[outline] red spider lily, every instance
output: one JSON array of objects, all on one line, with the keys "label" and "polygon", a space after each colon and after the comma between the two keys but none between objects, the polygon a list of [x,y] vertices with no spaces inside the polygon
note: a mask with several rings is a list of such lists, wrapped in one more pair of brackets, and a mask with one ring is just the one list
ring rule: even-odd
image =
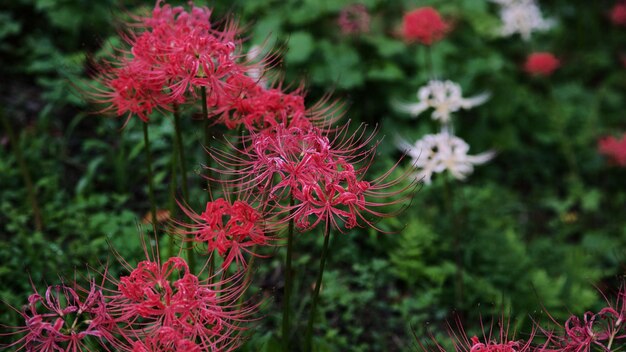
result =
[{"label": "red spider lily", "polygon": [[161,327],[154,335],[147,337],[142,341],[137,341],[133,343],[132,352],[175,352],[179,351],[194,352],[198,352],[202,351],[201,347],[195,343],[182,337],[180,333],[169,327]]},{"label": "red spider lily", "polygon": [[534,75],[543,76],[550,76],[556,69],[560,67],[560,62],[553,54],[546,52],[536,52],[538,53],[533,53],[528,56],[524,65],[524,70],[529,73]]},{"label": "red spider lily", "polygon": [[622,1],[623,2],[616,3],[612,9],[610,15],[611,22],[615,25],[618,26],[626,27],[626,2]]},{"label": "red spider lily", "polygon": [[176,350],[177,346],[185,345],[191,348],[196,345],[202,350],[233,351],[243,342],[240,333],[246,329],[242,324],[250,321],[259,304],[242,303],[241,298],[247,286],[242,275],[236,274],[226,279],[219,279],[212,277],[199,279],[204,276],[201,271],[197,276],[190,272],[186,261],[179,257],[171,257],[163,263],[159,260],[158,245],[155,253],[148,253],[148,247],[142,238],[144,253],[147,259],[135,265],[131,265],[114,252],[119,261],[129,274],[120,278],[111,276],[108,272],[100,273],[103,277],[102,288],[109,307],[109,313],[116,326],[116,334],[121,338],[116,350],[131,351],[157,351],[161,347],[165,350]]},{"label": "red spider lily", "polygon": [[[276,211],[275,214],[282,222],[294,219],[300,228],[309,229],[323,222],[341,230],[342,223],[347,229],[362,224],[373,226],[372,221],[363,214],[379,217],[387,215],[375,209],[401,202],[401,198],[389,201],[384,201],[405,191],[407,186],[395,192],[386,190],[401,182],[403,177],[387,182],[393,168],[374,180],[370,181],[363,179],[371,163],[376,146],[368,147],[374,135],[365,136],[365,128],[360,128],[350,135],[348,124],[333,133],[313,126],[307,128],[287,127],[280,125],[275,128],[262,131],[251,136],[249,143],[234,153],[214,149],[211,153],[221,167],[210,170],[231,177],[224,184],[249,192],[257,191],[265,195]],[[292,205],[285,205],[286,201]]]},{"label": "red spider lily", "polygon": [[405,40],[412,42],[417,42],[424,45],[430,45],[444,38],[450,27],[447,23],[443,21],[439,13],[433,7],[421,7],[405,14],[403,19],[402,34]]},{"label": "red spider lily", "polygon": [[207,245],[208,254],[217,249],[219,255],[224,258],[222,268],[226,269],[234,262],[239,266],[246,268],[244,253],[259,257],[250,247],[270,245],[274,239],[267,234],[270,230],[267,225],[262,212],[252,207],[247,201],[237,200],[232,203],[222,198],[206,203],[206,210],[200,214],[196,214],[185,206],[180,205],[185,213],[194,223],[190,224],[175,222],[187,229],[184,233],[193,235],[192,239],[186,240]]},{"label": "red spider lily", "polygon": [[125,62],[123,60],[119,67],[115,67],[111,64],[106,65],[107,69],[103,70],[99,78],[100,82],[106,89],[96,88],[90,93],[93,100],[98,103],[105,104],[105,108],[99,111],[101,113],[106,113],[110,111],[115,111],[118,116],[127,115],[127,122],[131,116],[135,115],[145,122],[149,121],[149,115],[156,109],[168,109],[168,105],[169,101],[162,91],[162,84],[158,80],[152,79],[148,76],[144,75],[144,69],[140,68],[141,63],[133,61]]},{"label": "red spider lily", "polygon": [[115,323],[109,314],[108,307],[101,289],[91,281],[88,291],[74,283],[72,286],[60,285],[49,286],[43,296],[35,289],[35,293],[29,296],[28,303],[20,314],[25,320],[25,327],[13,327],[16,331],[7,335],[26,334],[20,339],[4,347],[13,347],[17,351],[21,350],[34,351],[82,351],[96,343],[104,350],[109,351],[109,347],[117,345],[117,341],[113,334]]},{"label": "red spider lily", "polygon": [[[563,325],[561,335],[552,330],[541,329],[543,333],[547,338],[547,343],[538,351],[544,351],[548,352],[557,351],[577,352],[586,351],[591,351],[593,347],[598,347],[604,351],[611,351],[615,349],[616,342],[626,340],[626,332],[624,329],[624,324],[626,317],[626,290],[623,283],[616,300],[609,300],[605,295],[606,306],[597,313],[589,312],[584,313],[581,319],[573,314]],[[548,315],[554,324],[560,325],[554,318]]]},{"label": "red spider lily", "polygon": [[274,88],[265,88],[258,83],[258,81],[246,75],[232,75],[227,81],[228,85],[228,92],[223,95],[217,111],[222,115],[221,120],[228,128],[232,129],[242,125],[249,131],[258,131],[275,126],[282,123],[286,125],[305,126],[311,124],[306,117],[307,113],[301,88],[289,93],[284,93],[280,87]]},{"label": "red spider lily", "polygon": [[314,125],[327,126],[340,117],[341,104],[329,101],[329,98],[324,98],[310,108],[305,107],[305,96],[303,87],[301,86],[289,93],[284,92],[281,84],[267,88],[256,79],[242,74],[233,74],[226,81],[227,87],[219,102],[214,109],[214,114],[221,116],[219,122],[224,123],[230,130],[242,126],[249,132],[260,132],[265,129],[271,129],[281,124],[285,126],[304,128]]},{"label": "red spider lily", "polygon": [[626,166],[626,133],[620,139],[610,136],[601,138],[598,142],[598,151],[608,157],[611,162],[616,164],[620,166]]},{"label": "red spider lily", "polygon": [[221,30],[216,29],[210,21],[211,12],[208,8],[192,6],[189,13],[181,7],[172,7],[158,0],[150,17],[134,17],[135,22],[128,24],[129,31],[123,35],[130,49],[120,51],[120,55],[101,67],[101,73],[97,80],[105,87],[92,94],[95,102],[110,105],[103,110],[115,110],[119,116],[128,113],[137,115],[145,121],[154,108],[166,108],[172,104],[181,104],[197,98],[199,88],[206,88],[208,106],[214,107],[223,100],[222,96],[226,94],[229,86],[228,78],[232,75],[244,74],[249,69],[266,67],[265,59],[258,59],[256,63],[247,62],[239,63],[242,56],[236,52],[239,42],[239,30],[234,22],[228,22],[223,25]]},{"label": "red spider lily", "polygon": [[[237,333],[243,329],[238,325],[251,314],[255,307],[239,308],[236,303],[245,288],[238,276],[215,283],[210,283],[208,279],[202,280],[189,272],[187,264],[181,257],[171,257],[164,264],[148,260],[140,262],[128,275],[117,280],[109,279],[117,285],[117,289],[110,292],[109,296],[111,313],[119,327],[120,333],[130,341],[137,338],[145,344],[164,343],[164,337],[158,335],[168,328],[180,336],[175,341],[188,340],[200,346],[202,350],[231,350],[240,343]],[[156,336],[160,339],[157,341],[149,341]]]},{"label": "red spider lily", "polygon": [[[499,327],[494,335],[494,325],[491,325],[486,332],[481,319],[480,323],[483,331],[482,338],[475,336],[469,338],[459,320],[457,320],[457,328],[455,329],[448,324],[448,333],[451,339],[455,352],[526,352],[535,351],[536,347],[531,344],[534,337],[534,330],[526,341],[522,340],[509,339],[509,334],[510,322],[501,317],[497,324]],[[429,351],[446,352],[445,348],[439,344],[431,335],[431,343],[424,344],[416,337],[418,344],[424,352]]]},{"label": "red spider lily", "polygon": [[224,84],[223,80],[234,72],[243,72],[243,68],[236,63],[239,57],[235,52],[239,30],[233,22],[226,23],[223,30],[215,29],[210,21],[211,12],[208,8],[192,6],[191,13],[186,12],[182,7],[161,6],[162,1],[157,1],[151,17],[139,18],[135,26],[142,30],[139,34],[126,37],[131,48],[130,53],[135,59],[146,63],[149,70],[146,74],[160,79],[164,84],[164,88],[172,101],[179,102],[189,93],[195,97],[195,88],[204,86],[208,88],[214,101],[217,95],[221,94]]},{"label": "red spider lily", "polygon": [[343,34],[356,34],[369,32],[370,22],[370,16],[366,7],[362,4],[353,4],[343,8],[340,13],[338,20],[338,24]]}]

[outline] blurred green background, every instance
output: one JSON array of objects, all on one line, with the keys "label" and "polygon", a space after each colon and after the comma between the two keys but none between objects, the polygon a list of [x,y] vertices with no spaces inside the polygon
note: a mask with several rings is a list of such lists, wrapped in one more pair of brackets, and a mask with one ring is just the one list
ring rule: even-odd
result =
[{"label": "blurred green background", "polygon": [[[599,307],[604,301],[598,291],[616,292],[626,264],[626,169],[610,165],[596,150],[599,137],[626,132],[626,71],[619,57],[626,50],[626,29],[614,26],[607,17],[615,1],[557,0],[540,3],[545,16],[557,19],[557,26],[524,42],[517,36],[503,38],[495,34],[500,25],[498,6],[484,0],[396,1],[362,0],[371,18],[368,33],[342,35],[337,22],[340,11],[355,0],[232,0],[195,3],[214,8],[215,19],[230,15],[240,20],[249,35],[246,48],[254,44],[281,50],[283,61],[275,69],[293,87],[305,81],[310,105],[329,92],[346,103],[346,119],[378,126],[381,143],[372,171],[388,169],[401,155],[392,142],[397,133],[410,140],[438,131],[428,112],[416,119],[393,109],[393,101],[414,101],[417,89],[429,80],[424,48],[404,43],[398,35],[403,13],[419,6],[433,6],[454,24],[451,33],[431,50],[437,76],[460,83],[467,97],[487,90],[493,94],[487,104],[456,114],[455,132],[469,143],[471,155],[493,148],[498,154],[494,160],[480,167],[464,182],[452,182],[454,221],[445,207],[445,175],[435,175],[433,184],[420,187],[408,209],[400,216],[382,220],[377,224],[391,234],[361,229],[334,236],[322,293],[315,345],[322,351],[415,351],[415,336],[442,335],[446,321],[459,314],[469,332],[480,328],[480,319],[507,312],[515,325],[527,331],[532,319],[545,319],[544,308],[558,319]],[[15,0],[0,6],[0,111],[3,121],[0,130],[0,299],[19,309],[32,290],[30,281],[40,287],[109,263],[111,272],[120,272],[108,243],[126,258],[142,259],[138,235],[148,204],[141,129],[135,120],[122,130],[123,120],[95,114],[78,89],[91,77],[95,62],[119,42],[116,32],[127,14],[152,8],[153,1]],[[252,289],[268,298],[257,326],[242,350],[275,350],[280,321],[283,249],[259,261]],[[307,233],[296,238],[296,320],[304,324],[321,246],[321,234]],[[151,124],[158,202],[167,208],[173,127],[156,117]],[[551,51],[561,59],[563,66],[548,78],[530,77],[521,69],[525,56],[534,51]],[[204,159],[200,136],[188,119],[184,143],[191,156],[190,177],[196,176]],[[27,169],[41,212],[41,226],[36,225],[24,174]],[[459,293],[454,246],[455,230],[460,240],[463,274]],[[20,324],[13,310],[0,307],[0,321],[6,325]],[[198,186],[191,197],[202,198]],[[189,181],[201,183],[199,175]],[[18,162],[18,149],[25,163]],[[408,159],[399,167],[409,168]]]}]

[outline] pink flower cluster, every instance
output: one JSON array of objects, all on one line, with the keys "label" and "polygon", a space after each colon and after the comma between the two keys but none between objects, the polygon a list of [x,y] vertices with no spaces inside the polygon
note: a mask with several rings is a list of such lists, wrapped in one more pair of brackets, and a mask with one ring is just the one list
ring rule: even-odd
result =
[{"label": "pink flower cluster", "polygon": [[600,153],[608,157],[610,162],[615,164],[619,166],[626,166],[626,134],[625,134],[619,139],[612,136],[602,137],[598,142],[598,149]]},{"label": "pink flower cluster", "polygon": [[[475,336],[468,339],[460,323],[457,331],[450,327],[449,332],[455,351],[486,352],[573,352],[592,351],[595,347],[600,351],[614,351],[620,349],[626,341],[626,330],[624,325],[626,318],[626,288],[623,284],[614,301],[607,300],[606,306],[596,313],[590,312],[583,313],[582,318],[575,315],[570,316],[562,325],[548,313],[553,327],[547,328],[543,327],[537,323],[534,329],[525,340],[510,340],[508,336],[509,324],[502,320],[497,324],[500,328],[499,334],[493,335],[491,330],[484,332],[482,340]],[[426,346],[419,341],[418,342],[424,351],[432,351],[445,352],[444,348],[431,337],[435,346]],[[543,335],[540,343],[533,343],[537,334]]]},{"label": "pink flower cluster", "polygon": [[283,92],[280,88],[265,88],[252,78],[245,75],[233,75],[227,80],[228,86],[226,92],[216,108],[216,113],[220,113],[220,121],[227,127],[232,129],[242,125],[249,131],[257,131],[273,127],[280,124],[300,126],[310,124],[308,119],[302,90],[298,89],[290,93]]},{"label": "pink flower cluster", "polygon": [[353,4],[348,6],[347,6],[341,10],[339,17],[337,21],[343,35],[366,33],[369,32],[370,22],[370,16],[364,4]]},{"label": "pink flower cluster", "polygon": [[442,39],[446,35],[450,28],[450,25],[443,20],[438,12],[433,7],[422,7],[409,12],[404,15],[402,29],[402,34],[405,40],[409,42],[416,42],[425,45],[430,45]]},{"label": "pink flower cluster", "polygon": [[[225,281],[211,284],[208,280],[202,280],[190,272],[184,258],[172,257],[162,264],[158,261],[142,261],[126,276],[121,278],[117,284],[117,289],[109,294],[111,313],[116,319],[124,336],[137,337],[143,346],[150,345],[176,346],[183,345],[204,350],[228,350],[227,346],[236,346],[237,339],[238,322],[245,318],[248,309],[236,309],[234,304],[241,294],[244,286]],[[135,348],[139,342],[133,341]]]},{"label": "pink flower cluster", "polygon": [[337,229],[355,227],[362,223],[372,226],[372,221],[363,215],[383,216],[383,212],[379,212],[374,209],[401,201],[379,202],[370,200],[393,196],[405,190],[406,186],[395,192],[381,192],[397,183],[402,179],[385,182],[393,170],[390,170],[375,180],[367,181],[364,177],[371,163],[373,148],[367,148],[367,144],[372,140],[373,135],[363,139],[364,130],[348,134],[348,125],[333,131],[313,126],[303,127],[288,127],[281,125],[251,135],[249,145],[237,151],[235,156],[230,152],[224,152],[217,149],[212,152],[220,167],[211,170],[229,177],[227,183],[244,191],[254,191],[267,194],[268,208],[273,210],[272,218],[280,218],[279,222],[285,222],[293,218],[300,229],[310,229],[322,222]]},{"label": "pink flower cluster", "polygon": [[249,248],[257,245],[261,246],[268,245],[273,239],[265,233],[269,230],[265,224],[265,219],[264,215],[251,206],[247,201],[237,200],[231,203],[221,198],[207,203],[205,211],[200,214],[195,214],[190,210],[183,208],[188,217],[193,220],[194,224],[182,224],[182,226],[191,229],[187,232],[193,235],[192,241],[197,244],[206,244],[209,254],[216,250],[225,259],[221,266],[226,269],[234,262],[239,266],[246,267],[244,253],[259,256]]},{"label": "pink flower cluster", "polygon": [[611,10],[610,17],[611,20],[614,25],[619,26],[626,27],[626,1],[618,1]]},{"label": "pink flower cluster", "polygon": [[[210,284],[208,279],[202,280],[190,272],[184,258],[172,257],[162,264],[158,261],[144,260],[134,267],[129,267],[130,273],[118,280],[106,274],[102,285],[97,285],[92,280],[88,290],[76,285],[70,286],[60,285],[48,287],[44,296],[35,291],[29,298],[29,303],[21,313],[25,320],[25,326],[16,328],[7,335],[25,334],[21,338],[7,346],[30,351],[85,351],[97,345],[103,350],[143,352],[172,351],[232,351],[242,342],[238,334],[243,328],[238,325],[249,318],[257,306],[239,307],[237,302],[245,288],[238,276]],[[115,284],[113,289],[106,287],[107,282]]]},{"label": "pink flower cluster", "polygon": [[211,12],[208,8],[192,6],[190,13],[182,7],[174,7],[163,5],[158,0],[151,17],[137,18],[138,23],[130,25],[134,30],[124,36],[131,50],[123,51],[115,62],[105,66],[100,78],[106,89],[99,93],[100,102],[110,105],[120,116],[126,114],[139,116],[143,121],[148,121],[148,115],[155,109],[169,109],[170,104],[181,104],[197,97],[197,88],[204,87],[209,90],[208,101],[214,105],[225,91],[226,79],[232,75],[245,72],[245,68],[237,63],[236,47],[238,30],[233,24],[227,24],[223,30],[216,30],[210,20]]},{"label": "pink flower cluster", "polygon": [[524,70],[529,73],[533,75],[544,76],[550,76],[555,70],[559,68],[560,62],[552,53],[546,52],[537,52],[531,54],[528,56],[524,65]]},{"label": "pink flower cluster", "polygon": [[56,285],[48,287],[43,297],[35,288],[35,293],[29,296],[28,303],[20,313],[25,320],[25,327],[15,327],[15,334],[25,334],[20,339],[5,347],[14,347],[18,350],[24,349],[30,351],[83,351],[89,342],[97,344],[106,350],[107,343],[115,345],[117,341],[114,337],[115,323],[110,313],[110,309],[101,289],[91,282],[88,290],[77,286]]},{"label": "pink flower cluster", "polygon": [[102,87],[93,96],[93,100],[107,106],[102,112],[113,110],[120,116],[137,116],[146,123],[154,110],[171,110],[174,104],[183,104],[198,101],[201,88],[206,91],[207,107],[216,123],[222,123],[231,130],[242,125],[248,130],[255,131],[274,126],[281,123],[301,126],[320,117],[305,107],[303,89],[297,89],[289,93],[283,92],[281,85],[266,88],[253,73],[262,73],[274,58],[247,59],[240,54],[241,42],[238,38],[239,31],[234,23],[226,23],[220,31],[210,20],[211,12],[208,8],[193,6],[188,13],[183,7],[173,7],[158,1],[150,17],[135,18],[136,22],[128,26],[135,30],[124,35],[130,49],[121,51],[120,55],[103,66],[99,78]]}]

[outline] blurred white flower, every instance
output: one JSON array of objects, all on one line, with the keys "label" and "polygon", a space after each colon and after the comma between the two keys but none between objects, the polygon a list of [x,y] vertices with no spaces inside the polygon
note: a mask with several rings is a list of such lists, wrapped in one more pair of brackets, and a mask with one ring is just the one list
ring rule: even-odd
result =
[{"label": "blurred white flower", "polygon": [[[263,73],[264,69],[263,64],[260,62],[253,65],[247,70],[246,74],[253,79],[258,82],[258,85],[264,88],[268,88],[268,84],[267,80],[263,78]],[[246,55],[247,62],[254,63],[261,55],[261,47],[257,45],[253,45],[250,49]]]},{"label": "blurred white flower", "polygon": [[469,109],[483,103],[490,97],[490,93],[485,93],[469,98],[463,98],[460,85],[451,81],[430,80],[427,85],[420,88],[417,93],[418,102],[413,104],[401,103],[397,103],[396,106],[399,110],[408,112],[415,117],[429,108],[435,109],[431,116],[434,120],[438,120],[445,125],[450,122],[450,114],[461,109]]},{"label": "blurred white flower", "polygon": [[554,26],[555,21],[551,19],[544,19],[538,6],[534,0],[491,0],[494,2],[501,4],[500,16],[503,23],[499,33],[503,36],[510,36],[519,33],[523,40],[530,40],[532,32],[548,30]]},{"label": "blurred white flower", "polygon": [[441,173],[448,170],[454,178],[462,180],[472,173],[475,165],[482,164],[490,160],[495,156],[495,152],[490,151],[476,155],[468,155],[469,145],[460,138],[444,132],[437,134],[429,134],[412,144],[398,137],[397,144],[398,148],[404,151],[412,158],[414,167],[418,170],[414,176],[418,179],[423,180],[426,184],[430,184],[433,173]]}]

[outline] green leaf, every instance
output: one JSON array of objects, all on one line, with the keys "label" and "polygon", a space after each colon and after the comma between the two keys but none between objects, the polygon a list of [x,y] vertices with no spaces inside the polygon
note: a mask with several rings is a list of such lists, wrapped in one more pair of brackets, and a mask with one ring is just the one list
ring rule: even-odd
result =
[{"label": "green leaf", "polygon": [[288,45],[289,49],[285,57],[285,61],[289,64],[294,64],[301,63],[307,60],[313,51],[314,47],[314,40],[310,33],[305,32],[301,31],[292,33],[289,38]]}]

